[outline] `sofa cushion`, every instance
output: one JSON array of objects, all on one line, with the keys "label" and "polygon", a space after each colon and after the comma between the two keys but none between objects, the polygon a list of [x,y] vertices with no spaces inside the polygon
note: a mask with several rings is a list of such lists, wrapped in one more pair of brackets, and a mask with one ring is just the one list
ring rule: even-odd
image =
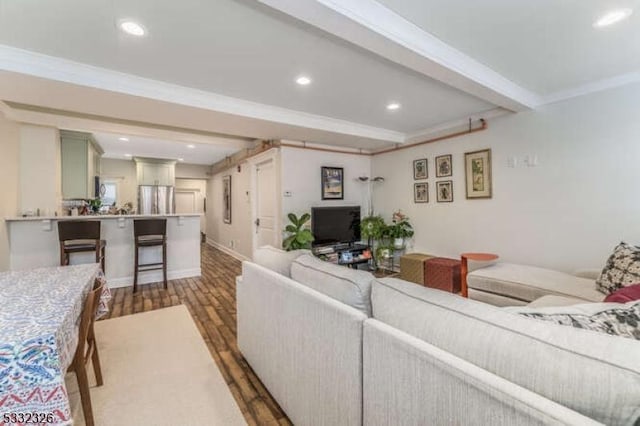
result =
[{"label": "sofa cushion", "polygon": [[374,318],[449,352],[488,371],[605,424],[616,425],[631,425],[640,420],[640,345],[637,341],[531,319],[507,312],[503,309],[444,292],[422,287],[396,279],[388,278],[374,281],[372,289],[372,309]]},{"label": "sofa cushion", "polygon": [[596,291],[592,280],[577,277],[561,272],[537,267],[500,262],[474,271],[468,274],[467,279],[468,287],[470,288],[529,302],[549,294],[572,297],[594,302],[600,302],[603,298],[600,292]]},{"label": "sofa cushion", "polygon": [[583,304],[586,302],[582,299],[579,299],[571,297],[551,295],[547,295],[533,301],[526,305],[526,307],[531,308],[553,307],[564,306],[569,306],[579,304]]},{"label": "sofa cushion", "polygon": [[607,262],[596,282],[596,288],[601,292],[605,294],[609,294],[625,286],[640,282],[640,247],[633,246],[621,241],[607,261]]},{"label": "sofa cushion", "polygon": [[286,251],[270,246],[264,246],[255,250],[253,254],[253,262],[273,271],[290,278],[291,261],[304,254],[309,254],[310,250],[300,250]]},{"label": "sofa cushion", "polygon": [[293,261],[291,267],[291,278],[296,281],[357,309],[371,317],[371,283],[374,278],[371,273],[348,268],[320,260],[312,255],[303,255]]},{"label": "sofa cushion", "polygon": [[612,293],[605,298],[604,302],[626,303],[631,301],[640,300],[640,284],[635,284],[620,289]]},{"label": "sofa cushion", "polygon": [[595,303],[581,304],[569,306],[538,308],[524,307],[505,308],[510,312],[517,313],[526,317],[538,320],[547,321],[562,325],[585,329],[618,336],[640,340],[640,302],[631,302],[626,304],[614,303]]}]

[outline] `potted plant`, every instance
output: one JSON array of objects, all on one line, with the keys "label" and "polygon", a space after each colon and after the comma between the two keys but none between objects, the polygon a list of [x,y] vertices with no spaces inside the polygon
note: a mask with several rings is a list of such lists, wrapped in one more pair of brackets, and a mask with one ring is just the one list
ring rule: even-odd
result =
[{"label": "potted plant", "polygon": [[387,226],[384,221],[384,219],[379,215],[374,216],[369,216],[362,218],[360,223],[361,233],[361,237],[368,240],[370,245],[375,241],[383,238],[385,234]]},{"label": "potted plant", "polygon": [[408,221],[408,217],[399,210],[393,214],[392,223],[388,228],[387,232],[390,238],[393,238],[393,246],[398,249],[403,248],[405,243],[405,240],[412,237],[414,233],[412,226]]},{"label": "potted plant", "polygon": [[310,249],[314,239],[313,235],[306,225],[310,219],[310,215],[307,213],[302,214],[299,218],[294,213],[289,213],[288,217],[291,223],[286,226],[285,230],[288,234],[287,238],[283,241],[283,248],[287,251],[302,249]]}]

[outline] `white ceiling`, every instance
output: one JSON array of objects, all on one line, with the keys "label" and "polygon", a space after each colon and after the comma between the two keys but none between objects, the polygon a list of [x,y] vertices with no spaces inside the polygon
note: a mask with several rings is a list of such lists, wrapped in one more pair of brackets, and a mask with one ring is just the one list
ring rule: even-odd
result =
[{"label": "white ceiling", "polygon": [[[480,1],[460,0],[377,0],[387,7],[453,47],[481,62],[518,84],[542,95],[548,95],[587,84],[640,70],[640,0],[484,0]],[[636,10],[629,19],[607,28],[596,29],[591,25],[601,16],[612,9],[629,7]]]},{"label": "white ceiling", "polygon": [[[121,134],[104,133],[94,132],[93,136],[104,151],[103,157],[123,160],[130,159],[126,154],[136,157],[142,157],[175,160],[182,158],[184,163],[206,165],[211,165],[236,152],[238,148],[202,143],[193,143]],[[128,141],[118,140],[122,137],[127,137]],[[195,148],[188,148],[189,144]]]},{"label": "white ceiling", "polygon": [[[371,149],[417,140],[435,131],[466,123],[467,118],[496,114],[496,108],[520,112],[549,102],[640,79],[640,0],[482,0],[208,0],[159,1],[149,0],[58,0],[46,2],[35,0],[0,0],[0,100],[89,115],[94,122],[103,117],[252,138],[301,140]],[[595,30],[591,24],[602,13],[615,6],[637,8],[629,20],[605,30]],[[149,36],[137,39],[119,32],[117,22],[125,17],[144,24]],[[300,73],[312,77],[312,84],[303,88],[293,82]],[[387,111],[384,106],[393,100],[403,105],[398,111]],[[243,148],[247,141],[238,141],[236,149]],[[26,110],[14,114],[35,116]],[[233,145],[225,144],[217,149],[232,149]]]},{"label": "white ceiling", "polygon": [[[165,82],[298,111],[409,133],[494,107],[488,103],[413,72],[297,22],[284,15],[251,1],[221,0],[184,0],[177,2],[146,0],[115,1],[111,0],[61,0],[46,2],[34,0],[19,1],[3,0],[0,18],[0,43]],[[116,30],[116,22],[123,17],[133,17],[148,29],[149,37],[135,39]],[[312,86],[298,87],[293,79],[300,74],[308,74],[313,80]],[[390,112],[384,108],[391,100],[402,103],[402,111]]]}]

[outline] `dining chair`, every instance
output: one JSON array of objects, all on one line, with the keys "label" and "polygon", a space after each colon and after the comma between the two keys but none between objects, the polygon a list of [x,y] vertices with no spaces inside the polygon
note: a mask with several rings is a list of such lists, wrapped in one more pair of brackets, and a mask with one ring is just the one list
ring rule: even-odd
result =
[{"label": "dining chair", "polygon": [[104,283],[104,282],[97,279],[92,289],[87,295],[81,317],[78,343],[74,358],[67,372],[75,372],[78,383],[85,422],[87,426],[94,426],[94,422],[92,408],[88,378],[86,367],[90,359],[92,361],[94,372],[96,378],[97,386],[103,385],[103,381],[99,357],[94,330],[95,316],[99,305]]}]

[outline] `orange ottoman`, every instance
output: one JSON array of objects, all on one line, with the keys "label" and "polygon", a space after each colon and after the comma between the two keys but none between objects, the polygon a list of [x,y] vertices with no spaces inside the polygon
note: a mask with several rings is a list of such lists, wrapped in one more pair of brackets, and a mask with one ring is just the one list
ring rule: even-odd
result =
[{"label": "orange ottoman", "polygon": [[425,286],[432,288],[438,289],[453,293],[459,293],[461,290],[461,264],[460,260],[438,257],[434,258],[428,259],[425,262]]}]

